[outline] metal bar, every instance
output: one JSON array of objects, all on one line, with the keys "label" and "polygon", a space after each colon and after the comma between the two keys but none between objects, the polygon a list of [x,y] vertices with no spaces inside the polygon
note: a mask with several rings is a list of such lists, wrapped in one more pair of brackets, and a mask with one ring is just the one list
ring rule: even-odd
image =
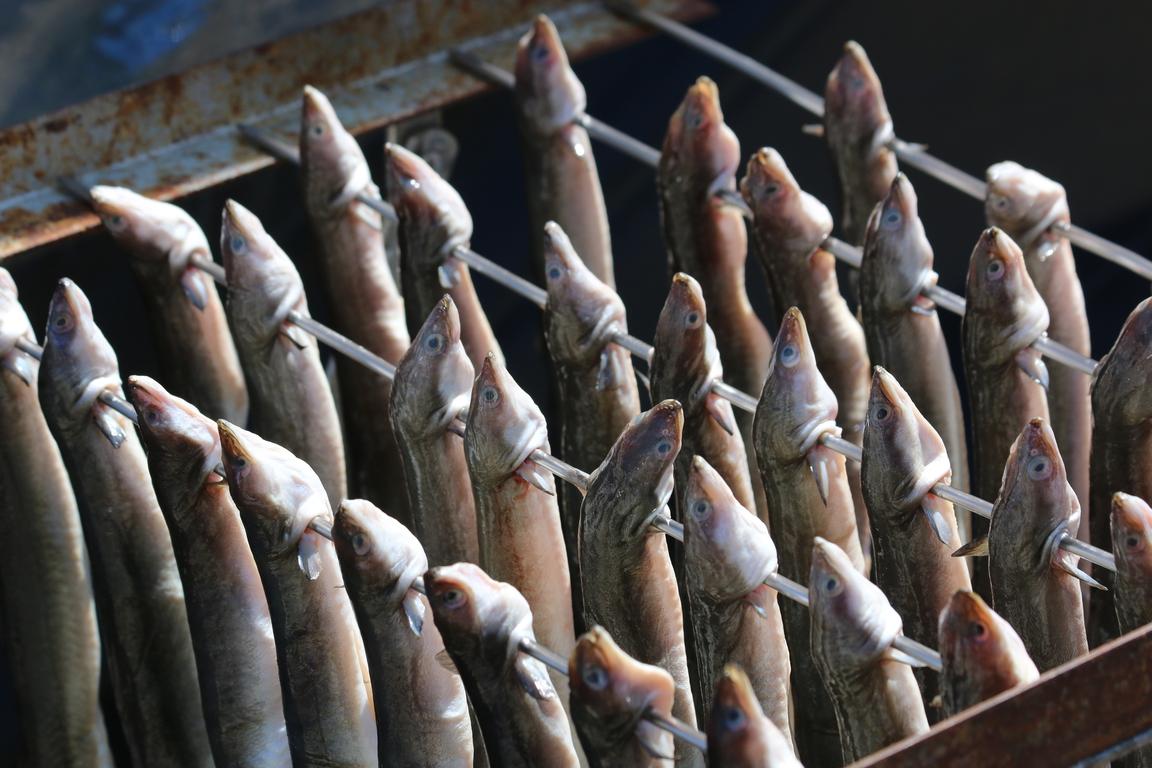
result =
[{"label": "metal bar", "polygon": [[1098,255],[1147,279],[1152,281],[1152,262],[1138,253],[1110,241],[1072,223],[1054,225],[1055,230],[1066,236],[1071,243]]},{"label": "metal bar", "polygon": [[672,716],[664,716],[649,709],[645,714],[644,718],[683,741],[695,747],[707,754],[707,739],[703,732],[686,724]]},{"label": "metal bar", "polygon": [[110,391],[106,390],[101,392],[98,396],[98,400],[127,418],[135,424],[138,424],[138,416],[133,406],[128,402],[119,397]]},{"label": "metal bar", "polygon": [[288,315],[287,320],[315,337],[326,345],[363,366],[391,380],[395,377],[396,367],[371,351],[339,333],[311,318],[292,310]]},{"label": "metal bar", "polygon": [[729,401],[734,405],[744,411],[750,413],[755,413],[758,403],[758,399],[718,379],[712,383],[711,391],[717,395]]},{"label": "metal bar", "polygon": [[524,278],[467,248],[458,247],[451,254],[477,272],[508,288],[531,302],[541,309],[547,306],[547,291]]}]

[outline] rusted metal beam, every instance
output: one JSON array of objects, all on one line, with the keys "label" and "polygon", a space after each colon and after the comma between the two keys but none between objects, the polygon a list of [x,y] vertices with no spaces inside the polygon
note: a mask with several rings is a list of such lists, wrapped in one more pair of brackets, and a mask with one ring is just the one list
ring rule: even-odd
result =
[{"label": "rusted metal beam", "polygon": [[[649,33],[603,9],[598,2],[503,0],[393,0],[369,10],[137,87],[103,96],[0,132],[0,259],[86,230],[96,225],[95,216],[56,187],[60,176],[76,176],[84,182],[123,185],[160,200],[177,198],[268,166],[274,161],[239,139],[234,124],[244,122],[291,137],[297,133],[300,89],[306,82],[326,91],[352,132],[368,131],[485,90],[488,86],[449,64],[445,51],[462,46],[492,61],[510,65],[516,41],[536,13],[547,12],[556,23],[571,54],[578,56],[628,42]],[[701,0],[649,0],[648,7],[682,18],[696,18],[710,11],[710,6]]]},{"label": "rusted metal beam", "polygon": [[1069,766],[1106,755],[1113,746],[1133,739],[1152,728],[1152,624],[1099,648],[1088,655],[1045,673],[1033,684],[1006,692],[941,723],[926,733],[898,743],[854,764],[853,768],[917,768],[934,765],[1009,766]]}]

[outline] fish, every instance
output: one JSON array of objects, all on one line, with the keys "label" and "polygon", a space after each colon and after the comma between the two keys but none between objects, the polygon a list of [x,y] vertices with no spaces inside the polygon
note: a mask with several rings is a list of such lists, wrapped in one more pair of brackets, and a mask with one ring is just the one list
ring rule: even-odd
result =
[{"label": "fish", "polygon": [[301,458],[319,474],[333,506],[347,496],[344,444],[334,399],[321,362],[317,342],[308,334],[287,320],[293,312],[310,317],[302,280],[288,256],[268,234],[258,218],[234,200],[225,203],[221,239],[221,248],[229,289],[226,311],[247,379],[252,400],[250,427],[258,433]]},{"label": "fish", "polygon": [[713,765],[729,768],[803,768],[792,752],[790,736],[781,730],[763,713],[747,675],[737,665],[727,665],[717,683],[707,732],[709,757]]},{"label": "fish", "polygon": [[[1001,228],[1020,245],[1028,272],[1037,290],[1047,306],[1060,308],[1050,319],[1048,333],[1052,339],[1087,357],[1091,356],[1090,331],[1083,292],[1069,241],[1054,230],[1055,225],[1071,223],[1065,189],[1058,183],[1009,160],[992,165],[986,171],[987,188],[985,207],[988,224]],[[1053,429],[1063,453],[1071,484],[1079,498],[1090,499],[1089,473],[1092,421],[1089,377],[1071,367],[1060,365],[1051,371],[1048,398]],[[1088,516],[1084,516],[1079,537],[1088,539],[1090,526]]]},{"label": "fish", "polygon": [[895,138],[893,125],[879,79],[863,48],[853,40],[845,44],[843,54],[828,77],[825,90],[823,132],[836,166],[841,190],[841,224],[848,240],[858,246],[863,242],[867,219],[875,206],[888,192],[898,171],[896,157],[890,145]]},{"label": "fish", "polygon": [[534,641],[532,612],[525,597],[511,584],[495,581],[476,564],[461,563],[431,568],[423,577],[435,624],[441,634],[450,664],[458,671],[476,712],[492,765],[507,768],[542,766],[574,768],[579,765],[565,711],[547,670],[540,661],[519,651],[522,640]]},{"label": "fish", "polygon": [[968,590],[957,590],[940,614],[938,634],[942,662],[941,681],[941,704],[944,717],[949,717],[1007,690],[1036,680],[1039,674],[1036,665],[1029,656],[1020,637],[1008,622],[989,607],[978,594]]},{"label": "fish", "polygon": [[[404,301],[394,280],[384,245],[390,235],[394,240],[396,226],[359,200],[358,195],[381,200],[363,153],[354,137],[345,130],[326,95],[308,85],[303,90],[300,138],[300,154],[306,207],[319,247],[319,261],[335,329],[388,362],[396,365],[410,345]],[[350,494],[370,499],[409,526],[412,522],[399,447],[389,418],[392,380],[346,357],[338,355],[336,362],[341,407],[348,416],[344,421]]]},{"label": "fish", "polygon": [[444,643],[434,622],[427,620],[428,601],[413,587],[428,569],[428,561],[418,540],[406,527],[367,500],[344,500],[335,515],[333,538],[346,589],[356,613],[368,656],[379,738],[379,761],[381,765],[472,766],[473,744],[468,707],[462,680],[439,663],[436,655],[444,653]]},{"label": "fish", "polygon": [[[579,547],[585,624],[604,627],[624,652],[641,662],[662,667],[671,674],[677,686],[671,714],[692,727],[696,721],[685,646],[683,609],[665,535],[650,525],[657,516],[668,515],[665,508],[674,490],[674,465],[679,451],[684,420],[682,406],[675,400],[665,400],[637,416],[616,441],[606,458],[592,473],[581,513]],[[704,765],[701,754],[684,743],[677,743],[675,753],[677,767]]]},{"label": "fish", "polygon": [[[972,420],[973,452],[970,467],[971,492],[982,499],[994,499],[998,494],[1009,449],[1022,427],[1032,418],[1049,416],[1046,394],[1049,373],[1040,353],[1031,345],[1047,331],[1049,311],[1028,275],[1021,250],[1005,232],[994,227],[984,230],[971,255],[967,278],[966,309],[962,324],[963,360]],[[983,597],[989,597],[987,562],[981,559],[973,562],[973,586]],[[971,521],[973,538],[985,536],[989,525],[980,519]]]},{"label": "fish", "polygon": [[[656,401],[674,399],[683,404],[683,447],[676,465],[677,508],[683,510],[682,490],[687,487],[687,478],[693,455],[701,455],[718,471],[743,507],[756,509],[756,502],[743,439],[736,425],[731,403],[712,391],[713,382],[723,379],[724,372],[717,348],[716,337],[707,321],[707,312],[700,284],[688,274],[678,273],[673,277],[669,292],[657,323],[651,369],[652,398]],[[767,518],[767,509],[757,509],[757,513]]]},{"label": "fish", "polygon": [[285,448],[220,419],[217,424],[222,448],[222,461],[230,493],[239,510],[268,600],[276,646],[291,756],[294,764],[336,766],[371,765],[379,759],[374,706],[365,650],[333,543],[309,526],[334,524],[326,490],[315,471]]},{"label": "fish", "polygon": [[[934,254],[919,217],[917,194],[905,175],[898,173],[885,198],[877,206],[868,220],[860,270],[860,313],[870,361],[887,369],[902,385],[932,427],[942,436],[952,468],[952,485],[962,490],[968,489],[968,462],[964,418],[957,380],[935,305],[920,292],[937,283],[938,275],[933,269]],[[962,534],[968,533],[967,515],[961,515]]]},{"label": "fish", "polygon": [[1120,631],[1125,634],[1152,622],[1152,509],[1143,499],[1118,491],[1113,496],[1111,515],[1112,550],[1116,556],[1115,599]]},{"label": "fish", "polygon": [[792,697],[789,683],[791,663],[776,592],[763,582],[778,570],[777,552],[765,523],[746,507],[741,506],[721,476],[700,456],[693,457],[689,475],[684,514],[687,594],[694,638],[698,722],[706,722],[713,709],[714,690],[729,664],[736,664],[749,675],[758,706],[784,735],[792,752],[791,730]]},{"label": "fish", "polygon": [[58,447],[45,420],[38,397],[39,362],[17,344],[36,344],[30,323],[18,299],[17,286],[8,271],[0,267],[0,416],[5,426],[5,439],[0,442],[0,520],[6,533],[0,559],[0,608],[3,612],[2,631],[22,744],[20,758],[28,765],[59,765],[110,768],[113,763],[99,697],[101,647],[89,565],[76,500]]},{"label": "fish", "polygon": [[479,562],[479,549],[476,514],[463,442],[455,429],[463,429],[457,418],[468,409],[475,372],[461,344],[459,315],[450,296],[445,295],[435,307],[398,364],[392,389],[390,415],[394,433],[404,447],[401,456],[413,520],[412,531],[422,544],[430,565],[444,565],[460,561]]},{"label": "fish", "polygon": [[185,210],[175,205],[147,198],[127,188],[98,185],[90,190],[92,202],[104,226],[116,243],[128,253],[152,327],[161,375],[175,389],[185,394],[186,398],[213,416],[244,424],[248,417],[249,399],[239,357],[227,323],[223,305],[211,278],[195,266],[195,260],[212,263],[212,253],[202,228]]},{"label": "fish", "polygon": [[[957,591],[972,589],[967,563],[950,555],[961,539],[953,505],[931,491],[937,483],[950,484],[951,466],[944,442],[901,385],[890,373],[878,365],[874,372],[870,406],[864,434],[862,472],[863,490],[873,532],[875,580],[901,618],[906,635],[932,647],[936,646],[939,617]],[[926,701],[934,700],[939,690],[939,676],[918,670],[917,678]]]},{"label": "fish", "polygon": [[181,578],[175,560],[171,538],[150,479],[145,453],[131,422],[99,399],[104,391],[123,398],[116,354],[95,322],[90,301],[75,283],[65,277],[58,283],[50,304],[39,383],[40,399],[49,426],[55,436],[82,507],[81,520],[90,557],[97,612],[113,696],[132,760],[139,765],[174,764],[209,766],[213,761],[204,715]]},{"label": "fish", "polygon": [[571,238],[575,251],[597,278],[610,287],[614,287],[613,259],[606,207],[591,143],[587,130],[580,122],[586,107],[585,89],[571,68],[562,42],[554,24],[545,14],[537,15],[531,28],[518,42],[514,70],[515,84],[514,91],[523,145],[533,266],[538,278],[546,273],[549,248],[544,227],[546,222],[556,222]]},{"label": "fish", "polygon": [[1026,424],[1013,444],[1004,471],[1003,486],[994,506],[988,537],[988,562],[993,608],[1017,630],[1029,654],[1043,672],[1088,652],[1083,604],[1080,596],[1078,557],[1058,548],[1062,537],[1077,532],[1081,507],[1071,487],[1051,428],[1045,419],[1035,418]]},{"label": "fish", "polygon": [[[544,314],[545,339],[558,391],[560,426],[559,457],[577,468],[597,467],[628,424],[640,411],[639,393],[629,351],[611,341],[627,331],[626,311],[622,299],[583,263],[563,229],[555,221],[545,224],[545,282],[548,293]],[[581,605],[577,543],[582,492],[573,485],[565,485],[558,498],[573,589],[573,606]]]},{"label": "fish", "polygon": [[399,235],[402,258],[402,288],[410,328],[419,326],[446,291],[450,294],[460,314],[462,342],[474,367],[479,368],[488,354],[493,353],[502,362],[502,352],[477,296],[468,266],[453,255],[455,249],[469,247],[473,229],[472,218],[458,192],[417,155],[398,145],[389,143],[386,147],[387,194],[399,218]]},{"label": "fish", "polygon": [[[1152,408],[1152,388],[1146,386],[1151,371],[1148,350],[1152,344],[1152,300],[1145,299],[1130,313],[1110,351],[1101,359],[1092,378],[1091,391],[1093,421],[1090,494],[1091,542],[1105,549],[1112,549],[1111,533],[1107,523],[1110,519],[1113,493],[1123,492],[1145,499],[1152,498]],[[1119,635],[1113,574],[1105,569],[1095,569],[1093,576],[1110,591],[1094,593],[1089,603],[1090,617],[1090,641],[1093,648]]]},{"label": "fish", "polygon": [[[824,433],[838,434],[836,398],[818,370],[802,312],[794,308],[785,313],[774,347],[772,364],[757,409],[754,425],[754,441],[771,514],[769,527],[778,551],[780,573],[792,579],[805,580],[811,567],[812,541],[817,535],[840,546],[862,574],[867,571],[843,457],[819,442]],[[840,765],[841,753],[835,713],[810,654],[799,652],[792,654],[792,690],[795,702],[794,729],[798,755],[802,762],[818,765]],[[810,615],[803,607],[788,600],[780,606],[788,647],[792,650],[808,648]]]},{"label": "fish", "polygon": [[901,619],[878,586],[868,580],[843,550],[821,537],[815,537],[809,585],[811,620],[811,654],[825,686],[835,705],[844,760],[851,763],[895,742],[928,731],[928,724],[924,707],[912,669],[902,660],[891,644],[902,634]]},{"label": "fish", "polygon": [[669,718],[675,691],[675,683],[669,673],[660,667],[642,663],[625,653],[603,627],[595,626],[579,638],[569,660],[573,718],[587,754],[602,768],[656,766],[666,766],[672,763],[674,747],[672,734],[658,727],[645,717],[650,713]]},{"label": "fish", "polygon": [[223,475],[220,441],[217,425],[190,403],[173,395],[148,376],[131,376],[123,389],[139,415],[139,434],[146,451],[151,482],[167,523],[183,587],[205,721],[214,760],[218,765],[283,766],[291,762],[269,607],[245,531]]}]

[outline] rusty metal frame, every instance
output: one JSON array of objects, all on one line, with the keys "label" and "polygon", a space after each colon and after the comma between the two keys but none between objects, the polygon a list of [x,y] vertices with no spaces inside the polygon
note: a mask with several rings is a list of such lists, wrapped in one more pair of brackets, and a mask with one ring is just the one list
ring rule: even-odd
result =
[{"label": "rusty metal frame", "polygon": [[[94,228],[97,218],[58,188],[59,177],[76,176],[85,182],[123,185],[160,200],[181,197],[266,167],[275,161],[241,141],[234,126],[241,121],[287,136],[297,135],[300,88],[307,82],[326,91],[353,133],[365,132],[477,93],[489,87],[449,64],[446,49],[459,45],[508,66],[516,41],[536,13],[547,12],[556,23],[571,54],[579,57],[650,34],[610,13],[595,2],[504,0],[394,0],[372,9],[141,86],[101,96],[0,132],[0,259]],[[650,0],[646,6],[682,18],[696,18],[711,10],[703,0]]]}]

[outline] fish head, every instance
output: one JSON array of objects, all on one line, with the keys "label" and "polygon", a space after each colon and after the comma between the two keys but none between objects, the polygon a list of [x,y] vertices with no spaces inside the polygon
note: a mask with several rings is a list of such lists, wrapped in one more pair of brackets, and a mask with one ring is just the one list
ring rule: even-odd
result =
[{"label": "fish head", "polygon": [[331,521],[332,514],[327,494],[315,472],[303,461],[281,446],[267,441],[255,434],[222,419],[217,422],[221,445],[223,464],[231,495],[240,511],[256,554],[277,557],[296,550],[308,526],[315,520]]},{"label": "fish head", "polygon": [[616,335],[627,332],[626,312],[623,301],[615,291],[596,277],[575,251],[568,236],[556,222],[548,221],[544,229],[544,265],[547,294],[545,322],[549,352],[554,359],[566,365],[579,366],[593,366],[600,360],[606,346]]},{"label": "fish head", "polygon": [[984,700],[1016,685],[1035,680],[1038,676],[1037,668],[1030,658],[1020,637],[1007,621],[992,610],[978,594],[961,589],[954,594],[940,615],[938,633],[943,669],[945,696],[954,689],[963,701]]},{"label": "fish head", "polygon": [[863,47],[855,41],[848,41],[845,45],[842,55],[828,77],[825,90],[825,122],[830,132],[839,129],[859,141],[871,141],[878,133],[890,131],[891,121],[880,80]]},{"label": "fish head", "polygon": [[716,684],[712,710],[707,727],[709,755],[719,765],[753,765],[761,763],[769,753],[769,742],[764,732],[774,727],[764,715],[755,691],[748,677],[738,665],[726,664]]},{"label": "fish head", "polygon": [[529,394],[518,385],[495,355],[490,353],[485,359],[473,385],[468,422],[464,440],[465,453],[473,481],[482,485],[495,485],[511,477],[536,449],[548,450],[547,427],[544,416]]},{"label": "fish head", "polygon": [[324,93],[308,84],[303,87],[300,135],[300,155],[306,196],[312,211],[332,208],[342,210],[362,191],[372,183],[367,161],[357,141],[342,125],[330,101]]},{"label": "fish head", "polygon": [[433,261],[414,265],[422,269],[436,269],[455,248],[468,245],[473,231],[473,220],[459,193],[417,154],[397,144],[387,143],[385,149],[385,173],[388,198],[395,209],[407,242],[419,241],[419,247],[408,247],[406,258],[422,257]]},{"label": "fish head", "polygon": [[1027,247],[1059,220],[1067,220],[1068,209],[1065,190],[1062,185],[1036,172],[1010,160],[991,165],[986,172],[987,190],[985,200],[985,212],[989,223],[1002,229],[1019,242]]},{"label": "fish head", "polygon": [[1093,417],[1097,430],[1118,427],[1134,427],[1152,419],[1152,388],[1146,385],[1152,374],[1152,298],[1144,300],[1130,313],[1110,351],[1101,360],[1093,377],[1092,386]]},{"label": "fish head", "polygon": [[813,652],[818,664],[831,667],[836,674],[843,670],[856,669],[872,664],[882,657],[902,630],[901,619],[880,589],[862,574],[840,547],[820,537],[816,537],[813,546],[809,583],[809,591]]},{"label": "fish head", "polygon": [[762,258],[776,257],[781,252],[805,254],[815,250],[832,232],[833,220],[830,211],[813,196],[801,190],[778,150],[766,147],[759,150],[749,159],[740,189],[754,216],[755,231],[762,240],[770,241],[771,248],[762,248]]},{"label": "fish head", "polygon": [[539,133],[551,133],[571,123],[584,112],[586,105],[585,89],[573,71],[556,27],[546,15],[541,14],[536,17],[531,28],[518,42],[514,67],[515,87],[521,112],[529,124]]},{"label": "fish head", "polygon": [[50,301],[41,370],[41,397],[58,412],[65,413],[78,424],[87,422],[100,394],[107,389],[119,395],[120,383],[117,357],[112,347],[95,322],[90,301],[81,289],[70,279],[64,278],[59,281]]},{"label": "fish head", "polygon": [[291,259],[266,231],[258,218],[237,202],[228,199],[224,208],[221,236],[221,249],[228,287],[228,304],[230,324],[235,335],[270,342],[280,330],[291,311],[308,311],[302,281]]},{"label": "fish head", "polygon": [[333,529],[333,542],[344,574],[354,573],[373,600],[384,599],[395,604],[397,609],[415,580],[428,569],[427,557],[419,541],[402,523],[386,514],[369,501],[359,499],[343,500],[335,514]]},{"label": "fish head", "polygon": [[19,300],[18,290],[15,281],[7,270],[0,266],[0,369],[7,370],[16,375],[27,386],[37,386],[36,377],[39,363],[36,359],[18,348],[17,344],[21,341],[36,344],[31,324]]},{"label": "fish head", "polygon": [[658,320],[654,338],[654,350],[651,370],[652,388],[657,397],[675,396],[692,412],[709,395],[712,383],[723,376],[715,335],[707,322],[706,308],[701,286],[695,279],[684,273],[677,273],[673,277],[670,289]]},{"label": "fish head", "polygon": [[1147,582],[1152,579],[1152,509],[1142,498],[1118,491],[1112,495],[1110,518],[1113,548],[1119,569],[1137,575],[1140,581]]},{"label": "fish head", "polygon": [[424,576],[425,589],[433,614],[436,626],[442,636],[447,650],[454,655],[471,655],[480,649],[489,649],[510,657],[518,652],[514,647],[508,647],[515,634],[526,626],[530,635],[532,616],[527,600],[512,585],[496,581],[477,565],[462,562],[455,564],[431,568]]},{"label": "fish head", "polygon": [[468,409],[475,372],[462,344],[459,313],[450,296],[445,295],[435,306],[397,366],[391,397],[391,412],[393,421],[402,426],[402,433],[430,437],[440,434],[456,420],[457,416]]},{"label": "fish head", "polygon": [[973,345],[992,361],[1003,362],[1034,341],[1047,330],[1049,321],[1048,309],[1029,276],[1021,249],[1004,231],[991,226],[983,232],[972,254],[967,277],[965,334],[970,337],[966,344]]},{"label": "fish head", "polygon": [[684,492],[685,560],[688,564],[687,577],[692,586],[717,601],[732,601],[747,595],[759,587],[778,566],[777,552],[766,525],[751,512],[740,504],[723,478],[701,455],[692,457],[687,486]]},{"label": "fish head", "polygon": [[199,488],[206,483],[217,484],[225,482],[222,472],[220,439],[216,423],[202,414],[194,405],[170,393],[155,380],[147,376],[136,375],[129,377],[124,389],[126,397],[136,409],[140,435],[147,449],[151,471],[158,485],[168,482]]},{"label": "fish head", "polygon": [[670,120],[664,143],[663,155],[676,158],[677,183],[687,183],[703,194],[711,195],[721,189],[732,189],[735,185],[735,175],[740,159],[740,147],[738,139],[730,127],[725,123],[716,82],[702,75],[688,90],[684,98]]},{"label": "fish head", "polygon": [[803,316],[798,308],[792,307],[784,314],[774,346],[765,385],[754,417],[754,439],[758,455],[780,461],[800,461],[819,441],[820,436],[835,426],[838,409],[836,397],[817,368],[814,353]]},{"label": "fish head", "polygon": [[574,720],[583,736],[606,747],[628,743],[636,731],[643,730],[647,733],[636,735],[649,744],[665,741],[671,753],[671,735],[660,731],[652,724],[641,719],[649,711],[669,717],[675,693],[675,683],[670,674],[662,668],[642,663],[625,653],[604,628],[596,626],[578,638],[569,660],[569,676]]},{"label": "fish head", "polygon": [[862,281],[868,279],[867,290],[873,301],[893,312],[904,312],[918,302],[925,302],[919,294],[926,285],[934,285],[936,278],[933,268],[934,254],[918,215],[917,195],[904,173],[898,172],[885,198],[874,209],[867,222],[863,251],[866,268],[862,271]]},{"label": "fish head", "polygon": [[106,229],[118,243],[134,258],[143,263],[166,268],[172,275],[179,276],[190,266],[190,259],[195,255],[211,262],[211,250],[203,230],[190,214],[178,206],[146,197],[124,187],[97,185],[90,189],[92,204]]}]

